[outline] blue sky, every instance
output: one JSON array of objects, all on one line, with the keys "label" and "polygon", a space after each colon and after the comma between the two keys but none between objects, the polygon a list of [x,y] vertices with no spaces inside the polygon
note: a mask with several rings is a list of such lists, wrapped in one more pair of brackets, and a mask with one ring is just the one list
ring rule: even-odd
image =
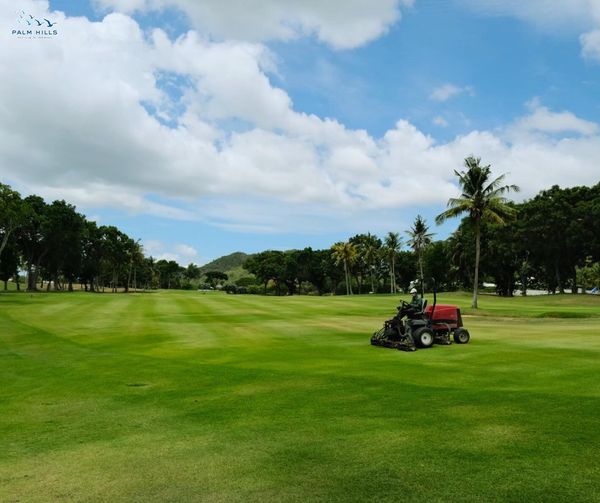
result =
[{"label": "blue sky", "polygon": [[[85,214],[104,224],[115,224],[145,244],[146,251],[156,256],[200,263],[237,250],[253,252],[269,248],[327,247],[358,232],[404,232],[419,213],[427,218],[437,236],[444,239],[457,225],[455,221],[438,228],[431,222],[457,190],[452,173],[466,156],[476,154],[521,187],[525,199],[553,184],[598,183],[600,149],[600,3],[595,0],[533,0],[525,4],[510,0],[358,0],[337,13],[334,2],[310,6],[299,0],[261,0],[253,13],[232,0],[96,0],[92,3],[61,0],[0,1],[5,40],[0,67],[10,75],[0,88],[15,108],[0,112],[0,126],[6,133],[0,151],[4,158],[0,178],[23,191],[74,202]],[[52,39],[34,40],[9,36],[17,8],[57,20],[60,33]]]}]

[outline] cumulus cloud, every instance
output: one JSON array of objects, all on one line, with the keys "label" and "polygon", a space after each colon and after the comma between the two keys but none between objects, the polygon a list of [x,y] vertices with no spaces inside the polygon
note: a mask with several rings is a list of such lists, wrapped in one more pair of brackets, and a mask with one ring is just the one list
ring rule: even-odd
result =
[{"label": "cumulus cloud", "polygon": [[400,7],[410,7],[415,0],[351,0],[344,2],[342,9],[337,2],[320,2],[301,0],[263,0],[253,1],[251,5],[241,0],[205,0],[201,2],[194,0],[96,0],[96,5],[125,12],[160,10],[169,7],[174,7],[185,13],[196,28],[219,39],[230,39],[251,41],[288,40],[307,35],[315,35],[319,40],[339,49],[347,49],[360,46],[386,33],[390,26],[397,22],[401,15]]},{"label": "cumulus cloud", "polygon": [[[52,198],[64,198],[85,209],[105,207],[175,219],[200,220],[232,230],[258,232],[340,230],[363,219],[370,227],[397,225],[395,210],[417,205],[442,205],[457,192],[453,172],[472,153],[493,164],[496,172],[511,172],[510,181],[521,185],[525,198],[554,183],[565,185],[597,182],[597,167],[592,160],[600,158],[598,126],[567,111],[553,111],[533,100],[523,117],[499,131],[476,131],[441,144],[404,119],[377,139],[362,130],[349,129],[337,121],[297,112],[287,92],[273,85],[269,77],[275,61],[267,47],[259,43],[209,40],[194,30],[173,41],[160,29],[145,34],[131,17],[116,12],[97,22],[48,12],[48,2],[33,2],[38,15],[51,15],[60,25],[60,36],[49,40],[19,39],[7,35],[0,45],[0,94],[6,98],[0,110],[0,179]],[[191,250],[166,246],[154,254],[192,262]],[[8,0],[0,0],[1,12],[10,12]]]},{"label": "cumulus cloud", "polygon": [[519,119],[509,127],[507,131],[510,137],[518,141],[522,140],[532,134],[548,134],[552,135],[569,133],[587,136],[597,135],[599,132],[598,124],[579,118],[572,113],[568,111],[555,112],[542,105],[539,99],[535,98],[528,103],[526,107],[530,110],[529,114]]},{"label": "cumulus cloud", "polygon": [[142,243],[145,254],[151,256],[157,260],[173,260],[182,265],[193,263],[197,265],[202,265],[207,261],[200,257],[197,250],[192,246],[185,244],[178,244],[171,246],[159,240],[147,240]]}]

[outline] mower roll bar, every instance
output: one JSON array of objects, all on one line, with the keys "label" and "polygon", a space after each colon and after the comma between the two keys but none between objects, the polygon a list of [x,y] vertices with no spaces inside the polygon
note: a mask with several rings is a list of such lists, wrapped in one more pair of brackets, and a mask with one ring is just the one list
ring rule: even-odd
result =
[{"label": "mower roll bar", "polygon": [[430,317],[432,320],[434,314],[437,301],[437,287],[435,278],[431,277],[430,280],[432,282],[433,286],[433,303]]}]

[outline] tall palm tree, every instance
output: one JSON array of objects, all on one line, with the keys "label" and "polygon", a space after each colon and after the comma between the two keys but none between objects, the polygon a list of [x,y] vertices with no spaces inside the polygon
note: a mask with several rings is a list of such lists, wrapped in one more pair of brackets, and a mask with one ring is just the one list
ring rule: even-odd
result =
[{"label": "tall palm tree", "polygon": [[421,296],[424,296],[423,260],[423,251],[431,244],[433,233],[428,233],[429,228],[424,219],[418,214],[410,231],[406,231],[410,238],[408,242],[409,246],[411,246],[417,255],[420,274],[421,292]]},{"label": "tall palm tree", "polygon": [[397,254],[401,247],[401,240],[398,233],[389,232],[385,238],[385,251],[388,257],[390,268],[391,290],[392,294],[396,293],[397,288],[396,287],[395,260]]},{"label": "tall palm tree", "polygon": [[352,295],[352,287],[350,279],[349,267],[356,261],[357,255],[357,249],[351,242],[340,242],[332,245],[332,257],[337,265],[343,264],[344,268],[346,291],[346,295]]},{"label": "tall palm tree", "polygon": [[508,205],[508,201],[503,195],[511,191],[519,192],[520,188],[515,185],[503,185],[505,174],[491,180],[491,165],[481,166],[481,159],[470,156],[463,161],[468,171],[454,171],[459,180],[459,184],[463,194],[458,198],[451,198],[448,202],[448,209],[436,217],[436,223],[440,224],[447,219],[467,214],[475,226],[476,250],[472,308],[477,308],[477,300],[479,273],[481,230],[481,222],[488,222],[505,225],[507,220],[516,218],[516,210]]}]

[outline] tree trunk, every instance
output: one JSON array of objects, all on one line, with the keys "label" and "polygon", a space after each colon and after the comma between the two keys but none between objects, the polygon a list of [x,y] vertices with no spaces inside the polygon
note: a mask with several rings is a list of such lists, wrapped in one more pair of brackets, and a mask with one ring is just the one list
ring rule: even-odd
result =
[{"label": "tree trunk", "polygon": [[560,294],[564,294],[564,287],[561,276],[558,262],[555,262],[555,271],[556,279]]},{"label": "tree trunk", "polygon": [[478,291],[479,268],[480,252],[480,222],[478,218],[475,223],[476,227],[476,246],[475,269],[474,276],[473,291],[472,308],[477,309],[478,307],[477,297]]},{"label": "tree trunk", "polygon": [[127,283],[125,290],[126,293],[128,293],[130,288],[131,279],[132,275],[132,264],[130,261],[130,267],[129,267]]},{"label": "tree trunk", "polygon": [[349,276],[348,272],[347,263],[345,259],[344,262],[344,271],[345,277],[346,291],[346,295],[350,295],[349,284]]},{"label": "tree trunk", "polygon": [[20,278],[18,272],[15,277],[16,284],[17,288],[17,291],[20,291]]},{"label": "tree trunk", "polygon": [[4,281],[4,290],[7,291],[8,289],[8,281],[6,278]]},{"label": "tree trunk", "polygon": [[30,291],[36,291],[37,289],[37,279],[33,269],[33,266],[30,261],[28,264],[27,271],[27,290]]}]

